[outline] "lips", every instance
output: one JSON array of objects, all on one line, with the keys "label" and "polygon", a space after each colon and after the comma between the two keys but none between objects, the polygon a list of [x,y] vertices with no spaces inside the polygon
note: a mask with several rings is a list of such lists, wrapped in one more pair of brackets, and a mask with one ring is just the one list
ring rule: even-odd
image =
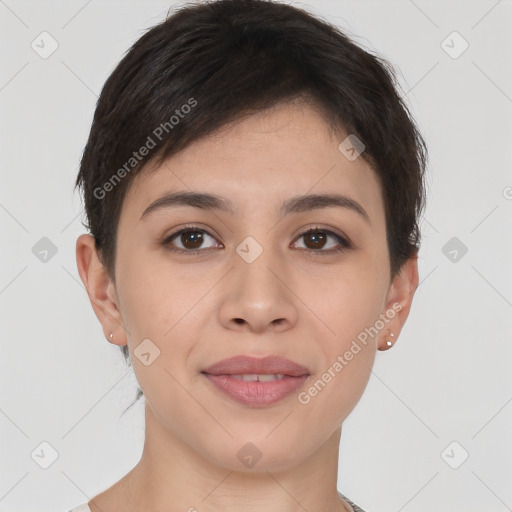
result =
[{"label": "lips", "polygon": [[263,358],[259,358],[248,356],[236,356],[231,358],[222,360],[201,371],[211,375],[227,375],[258,374],[262,375],[277,374],[294,377],[308,376],[309,372],[307,368],[288,359],[278,356],[267,356]]},{"label": "lips", "polygon": [[292,361],[278,356],[269,356],[262,358],[258,358],[247,356],[237,356],[217,362],[201,372],[215,388],[234,401],[252,407],[265,407],[281,400],[297,391],[308,378],[309,372],[307,368]]}]

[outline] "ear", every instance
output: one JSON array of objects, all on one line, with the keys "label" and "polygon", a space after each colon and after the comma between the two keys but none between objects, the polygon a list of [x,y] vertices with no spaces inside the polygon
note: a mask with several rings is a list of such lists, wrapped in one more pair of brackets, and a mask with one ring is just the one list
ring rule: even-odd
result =
[{"label": "ear", "polygon": [[414,294],[417,288],[419,279],[418,274],[417,253],[407,260],[400,271],[395,277],[390,286],[386,300],[385,310],[383,314],[390,319],[386,328],[382,330],[378,344],[378,350],[386,350],[390,348],[387,343],[389,341],[394,345],[406,321],[411,307]]},{"label": "ear", "polygon": [[[91,235],[83,234],[78,237],[76,244],[76,256],[78,271],[81,279],[86,289],[93,309],[103,328],[104,335],[108,341],[116,345],[127,345],[127,340],[126,333],[123,321],[118,304],[119,304],[114,284],[108,275],[98,256],[94,239]],[[109,336],[112,332],[113,336]]]}]

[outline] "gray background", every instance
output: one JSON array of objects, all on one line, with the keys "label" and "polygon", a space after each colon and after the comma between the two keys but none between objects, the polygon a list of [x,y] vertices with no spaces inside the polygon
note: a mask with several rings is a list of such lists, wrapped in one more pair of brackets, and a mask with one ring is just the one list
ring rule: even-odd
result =
[{"label": "gray background", "polygon": [[[512,382],[511,375],[512,242],[511,108],[512,100],[510,1],[318,1],[292,2],[337,24],[368,49],[377,51],[400,69],[403,91],[430,147],[429,202],[422,222],[423,244],[419,257],[420,281],[410,316],[396,346],[388,352],[378,352],[374,372],[363,398],[344,424],[340,454],[339,489],[367,511],[512,511]],[[1,393],[0,408],[0,510],[65,511],[89,499],[124,476],[140,458],[143,440],[143,401],[121,416],[135,396],[136,381],[117,348],[106,342],[76,270],[75,240],[82,231],[80,198],[72,190],[100,87],[133,41],[166,15],[170,1],[73,1],[59,2],[0,0],[2,63],[0,70],[0,223],[1,249],[0,284]],[[52,43],[45,31],[59,44],[55,52],[44,59],[31,46],[32,41],[49,51]],[[57,251],[42,257],[46,236]],[[59,456],[46,470],[40,466],[50,463],[53,449]],[[464,43],[454,30],[470,45],[461,55]]]}]

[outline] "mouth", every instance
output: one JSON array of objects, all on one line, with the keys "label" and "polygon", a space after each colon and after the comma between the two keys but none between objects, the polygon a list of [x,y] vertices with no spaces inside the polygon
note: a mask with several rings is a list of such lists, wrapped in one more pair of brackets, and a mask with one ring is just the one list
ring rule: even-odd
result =
[{"label": "mouth", "polygon": [[201,372],[217,391],[221,391],[223,395],[239,403],[253,407],[265,407],[281,400],[297,391],[304,383],[310,374],[307,368],[292,361],[278,356],[269,356],[262,358],[257,358],[250,356],[237,356],[232,358],[223,360],[207,368]]},{"label": "mouth", "polygon": [[287,358],[275,355],[270,355],[262,358],[246,355],[241,355],[222,360],[202,370],[202,372],[212,375],[253,375],[267,376],[269,375],[298,377],[310,374],[309,369]]}]

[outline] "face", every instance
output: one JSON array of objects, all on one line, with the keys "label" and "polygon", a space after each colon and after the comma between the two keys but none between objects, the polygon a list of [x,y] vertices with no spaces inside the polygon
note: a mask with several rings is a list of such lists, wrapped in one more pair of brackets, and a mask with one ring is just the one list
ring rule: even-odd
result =
[{"label": "face", "polygon": [[[108,316],[100,316],[106,333],[113,331],[116,344],[128,344],[135,374],[160,431],[212,462],[232,470],[250,470],[242,455],[260,451],[262,456],[256,467],[259,471],[289,468],[315,453],[339,427],[361,397],[369,378],[377,348],[384,343],[383,333],[399,332],[406,316],[411,279],[390,283],[384,206],[378,177],[361,156],[351,161],[337,147],[348,134],[332,137],[323,118],[307,105],[289,104],[278,106],[226,128],[190,146],[158,168],[147,168],[132,182],[123,204],[118,230],[115,287],[109,282],[108,293],[123,329]],[[274,355],[289,359],[308,370],[305,377],[285,377],[290,384],[234,382],[235,390],[267,386],[260,394],[275,397],[267,402],[240,402],[218,388],[202,371],[221,360],[241,355],[259,358]],[[166,195],[179,192],[215,195],[231,209],[201,207],[181,201],[155,202]],[[318,199],[291,203],[293,198],[312,195],[344,196],[337,202]]]}]

